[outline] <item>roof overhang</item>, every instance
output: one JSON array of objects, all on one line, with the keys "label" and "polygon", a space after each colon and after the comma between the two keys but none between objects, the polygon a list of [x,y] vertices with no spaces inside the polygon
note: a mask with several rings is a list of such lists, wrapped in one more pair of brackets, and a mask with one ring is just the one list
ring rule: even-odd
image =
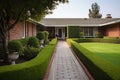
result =
[{"label": "roof overhang", "polygon": [[46,19],[40,20],[42,21],[38,23],[47,27],[59,27],[74,26],[89,27],[100,27],[109,25],[113,24],[118,23],[120,22],[120,18],[110,18],[112,19],[108,18],[110,19],[103,18],[99,19],[84,19],[80,18],[76,19],[72,18],[74,19],[69,18],[71,19],[67,18],[62,18],[64,19],[58,18],[57,19],[51,18],[52,19],[46,18],[48,19],[44,18]]},{"label": "roof overhang", "polygon": [[109,22],[107,23],[101,24],[98,26],[105,26],[113,24],[118,23],[120,22],[120,20],[116,20],[116,21]]}]

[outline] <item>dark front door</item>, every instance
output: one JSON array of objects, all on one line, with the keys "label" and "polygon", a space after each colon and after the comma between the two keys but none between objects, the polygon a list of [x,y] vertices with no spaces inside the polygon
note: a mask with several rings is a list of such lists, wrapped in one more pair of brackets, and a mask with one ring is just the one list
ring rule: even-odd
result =
[{"label": "dark front door", "polygon": [[62,37],[62,29],[59,29],[58,32],[58,36],[61,37]]}]

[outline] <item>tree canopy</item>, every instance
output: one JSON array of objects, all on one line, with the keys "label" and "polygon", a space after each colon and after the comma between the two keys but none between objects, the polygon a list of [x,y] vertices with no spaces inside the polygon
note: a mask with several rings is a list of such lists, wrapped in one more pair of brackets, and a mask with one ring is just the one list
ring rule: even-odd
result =
[{"label": "tree canopy", "polygon": [[8,47],[8,34],[9,30],[13,28],[18,21],[27,20],[29,18],[31,18],[35,20],[40,20],[47,14],[51,13],[53,9],[55,9],[56,6],[60,3],[65,3],[69,1],[67,0],[0,0],[0,39],[2,40],[4,52],[5,54],[5,58],[6,60],[9,52],[8,51],[7,45]]},{"label": "tree canopy", "polygon": [[101,18],[102,16],[103,15],[99,13],[100,9],[100,6],[96,3],[92,3],[91,8],[90,10],[89,8],[89,18]]}]

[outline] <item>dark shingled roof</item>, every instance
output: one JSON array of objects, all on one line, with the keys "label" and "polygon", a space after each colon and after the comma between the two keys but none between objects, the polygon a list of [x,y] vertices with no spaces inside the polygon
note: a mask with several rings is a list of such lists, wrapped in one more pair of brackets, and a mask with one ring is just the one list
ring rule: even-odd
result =
[{"label": "dark shingled roof", "polygon": [[89,18],[91,19],[87,18],[44,18],[46,19],[42,19],[40,22],[40,24],[47,26],[55,26],[59,27],[64,26],[85,26],[83,27],[87,26],[85,27],[90,26],[88,27],[92,26],[96,26],[96,27],[108,25],[120,22],[120,18],[101,18],[103,19],[96,18],[98,19],[94,18]]}]

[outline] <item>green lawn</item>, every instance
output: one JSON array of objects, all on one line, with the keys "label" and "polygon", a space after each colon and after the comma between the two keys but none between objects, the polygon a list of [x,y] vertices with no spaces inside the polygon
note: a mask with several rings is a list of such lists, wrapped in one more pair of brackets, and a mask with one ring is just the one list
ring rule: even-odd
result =
[{"label": "green lawn", "polygon": [[100,68],[115,80],[120,80],[120,44],[105,43],[80,43],[80,45],[84,47],[93,53],[90,54],[95,55],[100,58],[102,58],[100,59],[104,62],[101,62],[105,65],[101,65],[97,63],[95,62],[98,62],[93,59],[91,59],[96,65],[100,66]]}]

